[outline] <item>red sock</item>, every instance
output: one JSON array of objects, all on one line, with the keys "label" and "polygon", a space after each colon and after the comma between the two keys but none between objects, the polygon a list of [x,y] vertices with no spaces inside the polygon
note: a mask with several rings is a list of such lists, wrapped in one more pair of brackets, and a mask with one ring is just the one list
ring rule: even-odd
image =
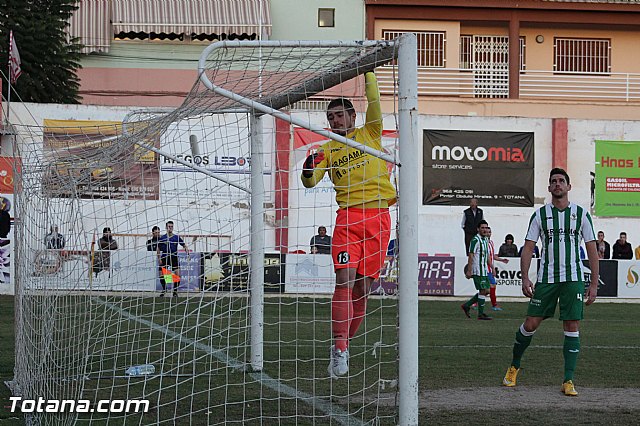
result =
[{"label": "red sock", "polygon": [[491,287],[490,290],[490,297],[491,303],[493,307],[497,306],[496,291],[496,287]]},{"label": "red sock", "polygon": [[357,332],[366,314],[367,300],[367,296],[361,295],[357,295],[354,293],[352,294],[353,300],[353,315],[350,326],[349,331],[349,338],[352,338]]},{"label": "red sock", "polygon": [[332,330],[336,349],[343,351],[347,349],[348,345],[348,335],[350,327],[351,319],[353,317],[352,294],[352,289],[345,286],[336,286],[332,300]]}]

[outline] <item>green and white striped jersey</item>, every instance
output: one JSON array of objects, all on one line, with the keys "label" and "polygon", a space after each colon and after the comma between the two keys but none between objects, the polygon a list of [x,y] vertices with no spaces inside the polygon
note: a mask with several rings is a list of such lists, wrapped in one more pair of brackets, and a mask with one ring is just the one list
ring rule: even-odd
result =
[{"label": "green and white striped jersey", "polygon": [[583,281],[583,270],[580,258],[580,244],[582,239],[587,242],[596,240],[591,216],[583,207],[571,203],[563,210],[559,210],[551,204],[547,204],[535,211],[530,220],[526,240],[537,242],[539,238],[542,242],[541,262],[538,272],[538,282],[553,283],[572,281]]},{"label": "green and white striped jersey", "polygon": [[472,266],[472,275],[484,277],[487,276],[488,268],[488,239],[483,237],[478,234],[471,240],[469,252],[474,254]]}]

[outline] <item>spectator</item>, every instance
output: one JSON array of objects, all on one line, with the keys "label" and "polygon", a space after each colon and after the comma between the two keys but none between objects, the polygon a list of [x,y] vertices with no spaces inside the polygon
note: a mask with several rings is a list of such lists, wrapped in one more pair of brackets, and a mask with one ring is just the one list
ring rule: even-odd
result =
[{"label": "spectator", "polygon": [[[538,248],[536,244],[534,247],[532,258],[540,258],[540,253]],[[524,246],[524,245],[519,249],[518,256],[519,257],[521,257],[522,249]]]},{"label": "spectator", "polygon": [[598,251],[598,255],[599,259],[610,259],[611,255],[610,248],[610,244],[604,240],[604,236],[605,236],[603,231],[598,231],[596,244]]},{"label": "spectator", "polygon": [[57,224],[50,227],[50,231],[45,237],[45,246],[47,249],[62,250],[65,246],[65,237],[59,232]]},{"label": "spectator", "polygon": [[617,240],[613,247],[613,254],[612,259],[622,260],[627,259],[633,259],[633,250],[631,244],[627,242],[627,236],[626,232],[621,232],[619,236],[619,240]]},{"label": "spectator", "polygon": [[98,241],[98,252],[94,254],[94,264],[93,271],[97,277],[99,273],[104,270],[110,270],[110,252],[118,249],[117,241],[113,238],[110,227],[105,227],[103,230],[103,236]]},{"label": "spectator", "polygon": [[314,245],[313,244],[310,248],[310,253],[313,254],[318,254],[318,247]]},{"label": "spectator", "polygon": [[635,258],[636,260],[640,260],[640,244],[635,250]]},{"label": "spectator", "polygon": [[498,256],[503,257],[519,257],[518,247],[514,243],[514,238],[512,234],[507,234],[505,237],[505,242],[501,245],[499,249]]},{"label": "spectator", "polygon": [[313,248],[314,246],[317,250],[317,254],[331,254],[331,248],[332,240],[331,236],[327,235],[326,227],[320,226],[318,229],[318,234],[312,237],[310,241],[311,253],[314,253]]},{"label": "spectator", "polygon": [[156,252],[158,251],[158,246],[160,238],[160,229],[157,225],[152,228],[152,238],[148,240],[147,239],[146,246],[147,251],[151,251]]},{"label": "spectator", "polygon": [[[178,256],[178,245],[182,245],[188,255],[189,250],[182,238],[178,235],[173,233],[174,227],[173,221],[168,221],[166,224],[166,234],[161,236],[159,241],[158,250],[160,257],[160,266],[166,268],[170,268],[173,274],[177,277],[173,284],[173,297],[178,297],[178,288],[180,284],[180,272]],[[165,295],[166,287],[166,282],[161,280],[162,287],[163,289],[160,295],[161,298]]]},{"label": "spectator", "polygon": [[476,236],[479,224],[483,219],[483,213],[482,209],[478,208],[478,202],[476,198],[472,198],[470,201],[470,207],[464,210],[462,220],[461,226],[464,231],[465,237],[465,254],[468,255],[471,240]]},{"label": "spectator", "polygon": [[11,219],[9,211],[11,207],[10,201],[7,198],[3,197],[0,200],[0,238],[7,238],[10,231],[11,225]]}]

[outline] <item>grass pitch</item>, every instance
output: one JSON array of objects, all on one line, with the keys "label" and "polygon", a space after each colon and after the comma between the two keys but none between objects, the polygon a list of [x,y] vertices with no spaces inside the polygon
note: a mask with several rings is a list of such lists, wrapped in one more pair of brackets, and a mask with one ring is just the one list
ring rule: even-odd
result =
[{"label": "grass pitch", "polygon": [[[327,415],[327,407],[348,413],[350,421],[365,422],[375,420],[382,424],[396,423],[395,390],[390,386],[380,389],[380,379],[390,382],[397,377],[395,342],[395,300],[370,300],[366,331],[352,342],[351,379],[332,381],[326,378],[329,338],[329,305],[326,299],[268,298],[265,314],[265,375],[229,368],[236,360],[247,361],[242,342],[248,338],[246,324],[232,312],[243,309],[246,299],[215,306],[183,300],[177,305],[167,300],[107,297],[88,305],[93,307],[91,318],[103,328],[90,331],[93,356],[82,387],[82,399],[106,399],[146,397],[152,401],[152,413],[125,417],[111,416],[107,424],[153,424],[164,421],[179,424],[213,424],[240,419],[246,424],[339,424],[340,416]],[[551,424],[568,421],[574,424],[634,424],[640,414],[640,408],[595,406],[591,409],[572,404],[551,404],[543,410],[534,404],[509,405],[510,390],[499,385],[511,358],[511,347],[516,329],[525,317],[525,303],[504,303],[505,311],[493,313],[494,322],[465,319],[458,302],[420,301],[420,350],[421,424],[457,424],[470,421],[492,424]],[[634,320],[638,304],[599,303],[587,308],[581,328],[582,351],[576,374],[577,389],[592,390],[604,399],[611,397],[610,389],[637,391],[640,385],[636,354],[640,348],[638,328]],[[562,380],[562,325],[556,318],[544,321],[524,357],[517,390],[526,393],[528,389],[558,389]],[[14,373],[13,297],[0,296],[0,337],[0,379],[9,381]],[[125,366],[150,361],[163,373],[154,379],[123,378]],[[23,420],[8,410],[10,392],[3,386],[0,392],[4,407],[0,412],[0,424],[22,424]],[[429,404],[432,392],[451,399],[451,403]],[[79,418],[80,422],[106,423],[106,418],[95,415]],[[86,313],[76,308],[72,316],[79,324],[87,319]],[[65,301],[67,310],[87,302],[79,298]],[[465,400],[464,390],[481,393],[472,403]],[[74,362],[73,349],[67,359],[51,360],[62,365]],[[371,343],[380,341],[376,358],[371,356]],[[570,400],[553,391],[549,401]],[[222,318],[226,321],[208,325],[206,318]],[[74,335],[64,336],[71,349]],[[75,391],[73,384],[65,385],[65,392]],[[312,397],[313,403],[303,401]]]}]

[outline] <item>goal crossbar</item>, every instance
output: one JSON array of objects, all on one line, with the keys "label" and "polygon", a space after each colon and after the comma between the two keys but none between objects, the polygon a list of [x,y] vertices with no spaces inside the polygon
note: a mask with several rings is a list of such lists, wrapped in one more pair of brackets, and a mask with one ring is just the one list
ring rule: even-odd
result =
[{"label": "goal crossbar", "polygon": [[[397,50],[393,41],[380,42],[376,41],[346,42],[336,41],[299,41],[295,42],[265,41],[223,41],[212,44],[204,50],[199,60],[199,77],[205,87],[217,94],[232,100],[253,110],[268,114],[287,122],[307,129],[313,132],[396,165],[401,166],[400,162],[392,156],[363,144],[282,112],[278,109],[304,99],[349,80],[359,75],[370,71],[393,60],[397,57]],[[261,98],[260,103],[213,84],[206,74],[206,62],[209,55],[217,49],[233,48],[231,47],[294,47],[298,48],[329,47],[381,47],[359,58],[341,64],[315,79],[307,81],[286,93],[273,96],[269,98]]]}]

